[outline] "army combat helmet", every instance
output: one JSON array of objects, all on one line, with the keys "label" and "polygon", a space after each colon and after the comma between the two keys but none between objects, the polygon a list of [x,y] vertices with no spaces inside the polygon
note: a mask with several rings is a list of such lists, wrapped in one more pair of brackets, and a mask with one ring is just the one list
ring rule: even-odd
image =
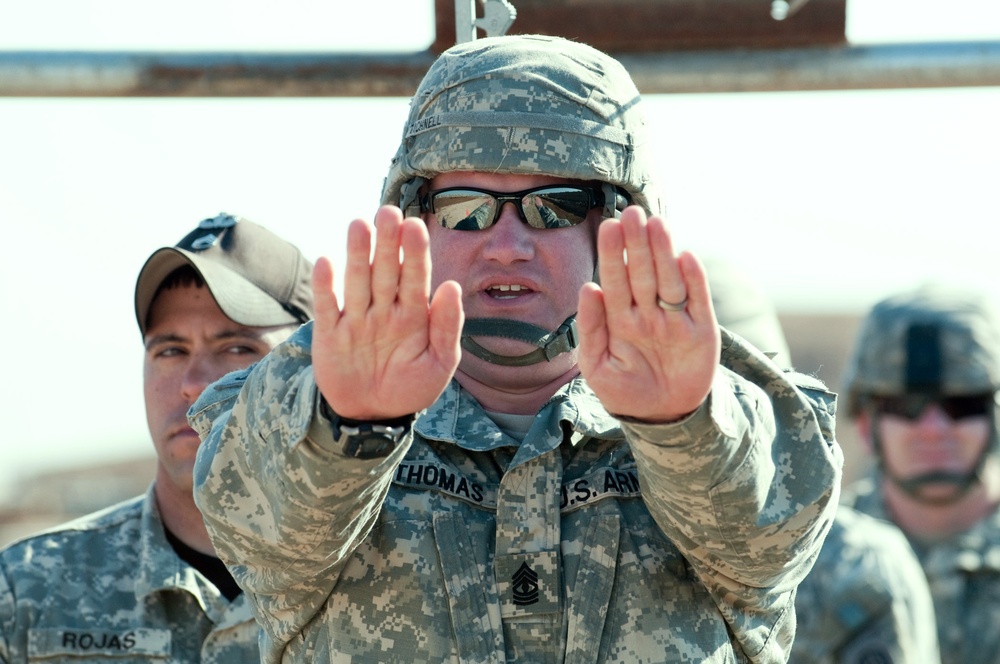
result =
[{"label": "army combat helmet", "polygon": [[1000,385],[1000,321],[995,310],[981,293],[932,284],[882,300],[869,313],[862,322],[846,369],[844,382],[849,416],[855,417],[865,410],[877,417],[872,407],[878,397],[917,394],[933,399],[961,396],[980,396],[993,399],[993,406],[987,409],[991,420],[990,439],[972,471],[961,475],[937,473],[910,479],[897,478],[888,473],[883,462],[874,418],[872,424],[872,444],[883,474],[918,500],[920,487],[929,482],[951,482],[959,489],[958,498],[976,482],[986,460],[1000,450],[996,393]]},{"label": "army combat helmet", "polygon": [[[402,139],[383,185],[382,204],[398,205],[408,216],[417,216],[419,191],[435,175],[455,171],[477,171],[508,174],[537,174],[602,183],[604,217],[614,217],[630,202],[641,206],[650,214],[661,214],[661,200],[654,181],[652,151],[638,91],[624,67],[613,58],[589,46],[561,38],[536,35],[518,35],[482,39],[457,45],[444,52],[432,65],[414,94]],[[463,330],[463,347],[488,361],[508,365],[522,365],[547,360],[576,346],[573,316],[554,332],[518,321],[470,319]],[[510,337],[538,345],[537,351],[516,358],[494,355],[471,340],[477,335]]]}]

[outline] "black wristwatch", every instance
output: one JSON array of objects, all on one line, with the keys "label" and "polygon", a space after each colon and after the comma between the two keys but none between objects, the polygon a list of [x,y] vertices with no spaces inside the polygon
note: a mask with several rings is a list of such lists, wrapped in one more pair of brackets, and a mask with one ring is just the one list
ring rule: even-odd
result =
[{"label": "black wristwatch", "polygon": [[393,451],[409,430],[415,418],[413,414],[385,420],[369,421],[356,420],[340,416],[333,411],[325,400],[321,398],[321,411],[331,422],[335,439],[343,442],[343,453],[349,457],[359,459],[372,459],[386,457]]}]

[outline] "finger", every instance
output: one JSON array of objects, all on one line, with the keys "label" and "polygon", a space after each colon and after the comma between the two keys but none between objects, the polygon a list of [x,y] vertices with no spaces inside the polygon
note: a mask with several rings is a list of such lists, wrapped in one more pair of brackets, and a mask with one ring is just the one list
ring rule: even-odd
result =
[{"label": "finger", "polygon": [[416,306],[422,311],[426,310],[430,292],[431,265],[428,234],[425,224],[418,218],[404,219],[400,231],[400,240],[403,250],[403,259],[398,289],[398,298],[401,305],[405,307]]},{"label": "finger", "polygon": [[429,310],[429,343],[441,366],[450,369],[452,375],[459,364],[461,356],[460,336],[464,321],[464,313],[461,300],[461,289],[458,283],[453,281],[446,281],[436,289]]},{"label": "finger", "polygon": [[639,206],[630,206],[623,211],[621,220],[624,233],[628,278],[632,299],[639,307],[655,307],[657,300],[657,275],[649,235],[647,219],[644,211]]},{"label": "finger", "polygon": [[394,206],[381,206],[376,214],[376,244],[371,270],[372,278],[372,306],[391,306],[397,299],[401,269],[400,260],[400,234],[402,218],[401,211]]},{"label": "finger", "polygon": [[709,326],[715,328],[717,323],[711,298],[711,293],[706,270],[699,260],[689,252],[683,252],[678,259],[679,266],[687,293],[688,301],[687,310],[689,315],[696,324]]},{"label": "finger", "polygon": [[601,290],[603,294],[603,306],[610,318],[625,314],[632,305],[632,296],[628,281],[628,274],[625,262],[625,253],[624,234],[619,219],[608,219],[601,223],[598,232],[598,262]]},{"label": "finger", "polygon": [[333,395],[336,384],[336,371],[330,371],[330,365],[323,360],[328,357],[331,350],[335,344],[334,338],[340,316],[336,295],[334,289],[334,274],[332,262],[326,257],[319,257],[315,263],[312,274],[312,283],[315,307],[313,345],[314,363],[314,373],[317,386],[325,396]]},{"label": "finger", "polygon": [[339,308],[334,287],[334,275],[332,263],[329,258],[324,256],[317,259],[312,274],[312,285],[316,316],[317,319],[334,322],[339,318]]},{"label": "finger", "polygon": [[664,220],[660,217],[651,217],[648,222],[650,243],[652,247],[652,252],[656,265],[656,289],[657,297],[668,303],[679,303],[684,301],[689,295],[675,251],[672,236]]},{"label": "finger", "polygon": [[371,301],[371,268],[370,261],[373,230],[372,225],[363,220],[358,219],[351,222],[348,231],[347,255],[344,282],[344,301],[343,314],[350,316],[365,316]]},{"label": "finger", "polygon": [[578,362],[581,370],[585,377],[598,365],[603,357],[607,354],[609,339],[604,299],[601,287],[596,284],[590,282],[583,285],[580,291],[577,318],[577,326],[580,336]]}]

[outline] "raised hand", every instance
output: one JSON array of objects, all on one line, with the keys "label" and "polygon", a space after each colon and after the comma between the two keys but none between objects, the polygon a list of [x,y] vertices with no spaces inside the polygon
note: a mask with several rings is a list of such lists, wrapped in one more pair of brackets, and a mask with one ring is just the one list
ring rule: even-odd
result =
[{"label": "raised hand", "polygon": [[[363,420],[387,419],[417,412],[434,402],[453,376],[460,358],[459,338],[464,319],[460,287],[454,282],[443,282],[430,300],[430,259],[427,230],[421,219],[403,218],[399,208],[385,205],[377,211],[375,228],[363,220],[354,220],[349,227],[343,308],[334,293],[333,267],[327,258],[318,259],[312,276],[316,312],[312,347],[314,376],[320,391],[335,412],[347,418]],[[373,234],[376,240],[374,257],[370,259]]]},{"label": "raised hand", "polygon": [[641,208],[632,206],[623,211],[621,218],[602,221],[598,235],[599,285],[590,283],[581,288],[578,321],[580,335],[579,364],[583,375],[609,412],[653,422],[675,421],[698,408],[709,393],[718,364],[721,342],[704,269],[694,256],[685,252],[676,257],[666,224],[660,217],[647,217]]}]

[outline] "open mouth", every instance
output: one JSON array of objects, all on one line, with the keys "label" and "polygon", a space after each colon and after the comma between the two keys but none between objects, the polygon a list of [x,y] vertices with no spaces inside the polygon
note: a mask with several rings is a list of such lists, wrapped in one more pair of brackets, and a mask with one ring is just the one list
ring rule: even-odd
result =
[{"label": "open mouth", "polygon": [[515,284],[501,284],[488,287],[485,291],[487,294],[495,299],[513,299],[531,292],[528,288]]}]

